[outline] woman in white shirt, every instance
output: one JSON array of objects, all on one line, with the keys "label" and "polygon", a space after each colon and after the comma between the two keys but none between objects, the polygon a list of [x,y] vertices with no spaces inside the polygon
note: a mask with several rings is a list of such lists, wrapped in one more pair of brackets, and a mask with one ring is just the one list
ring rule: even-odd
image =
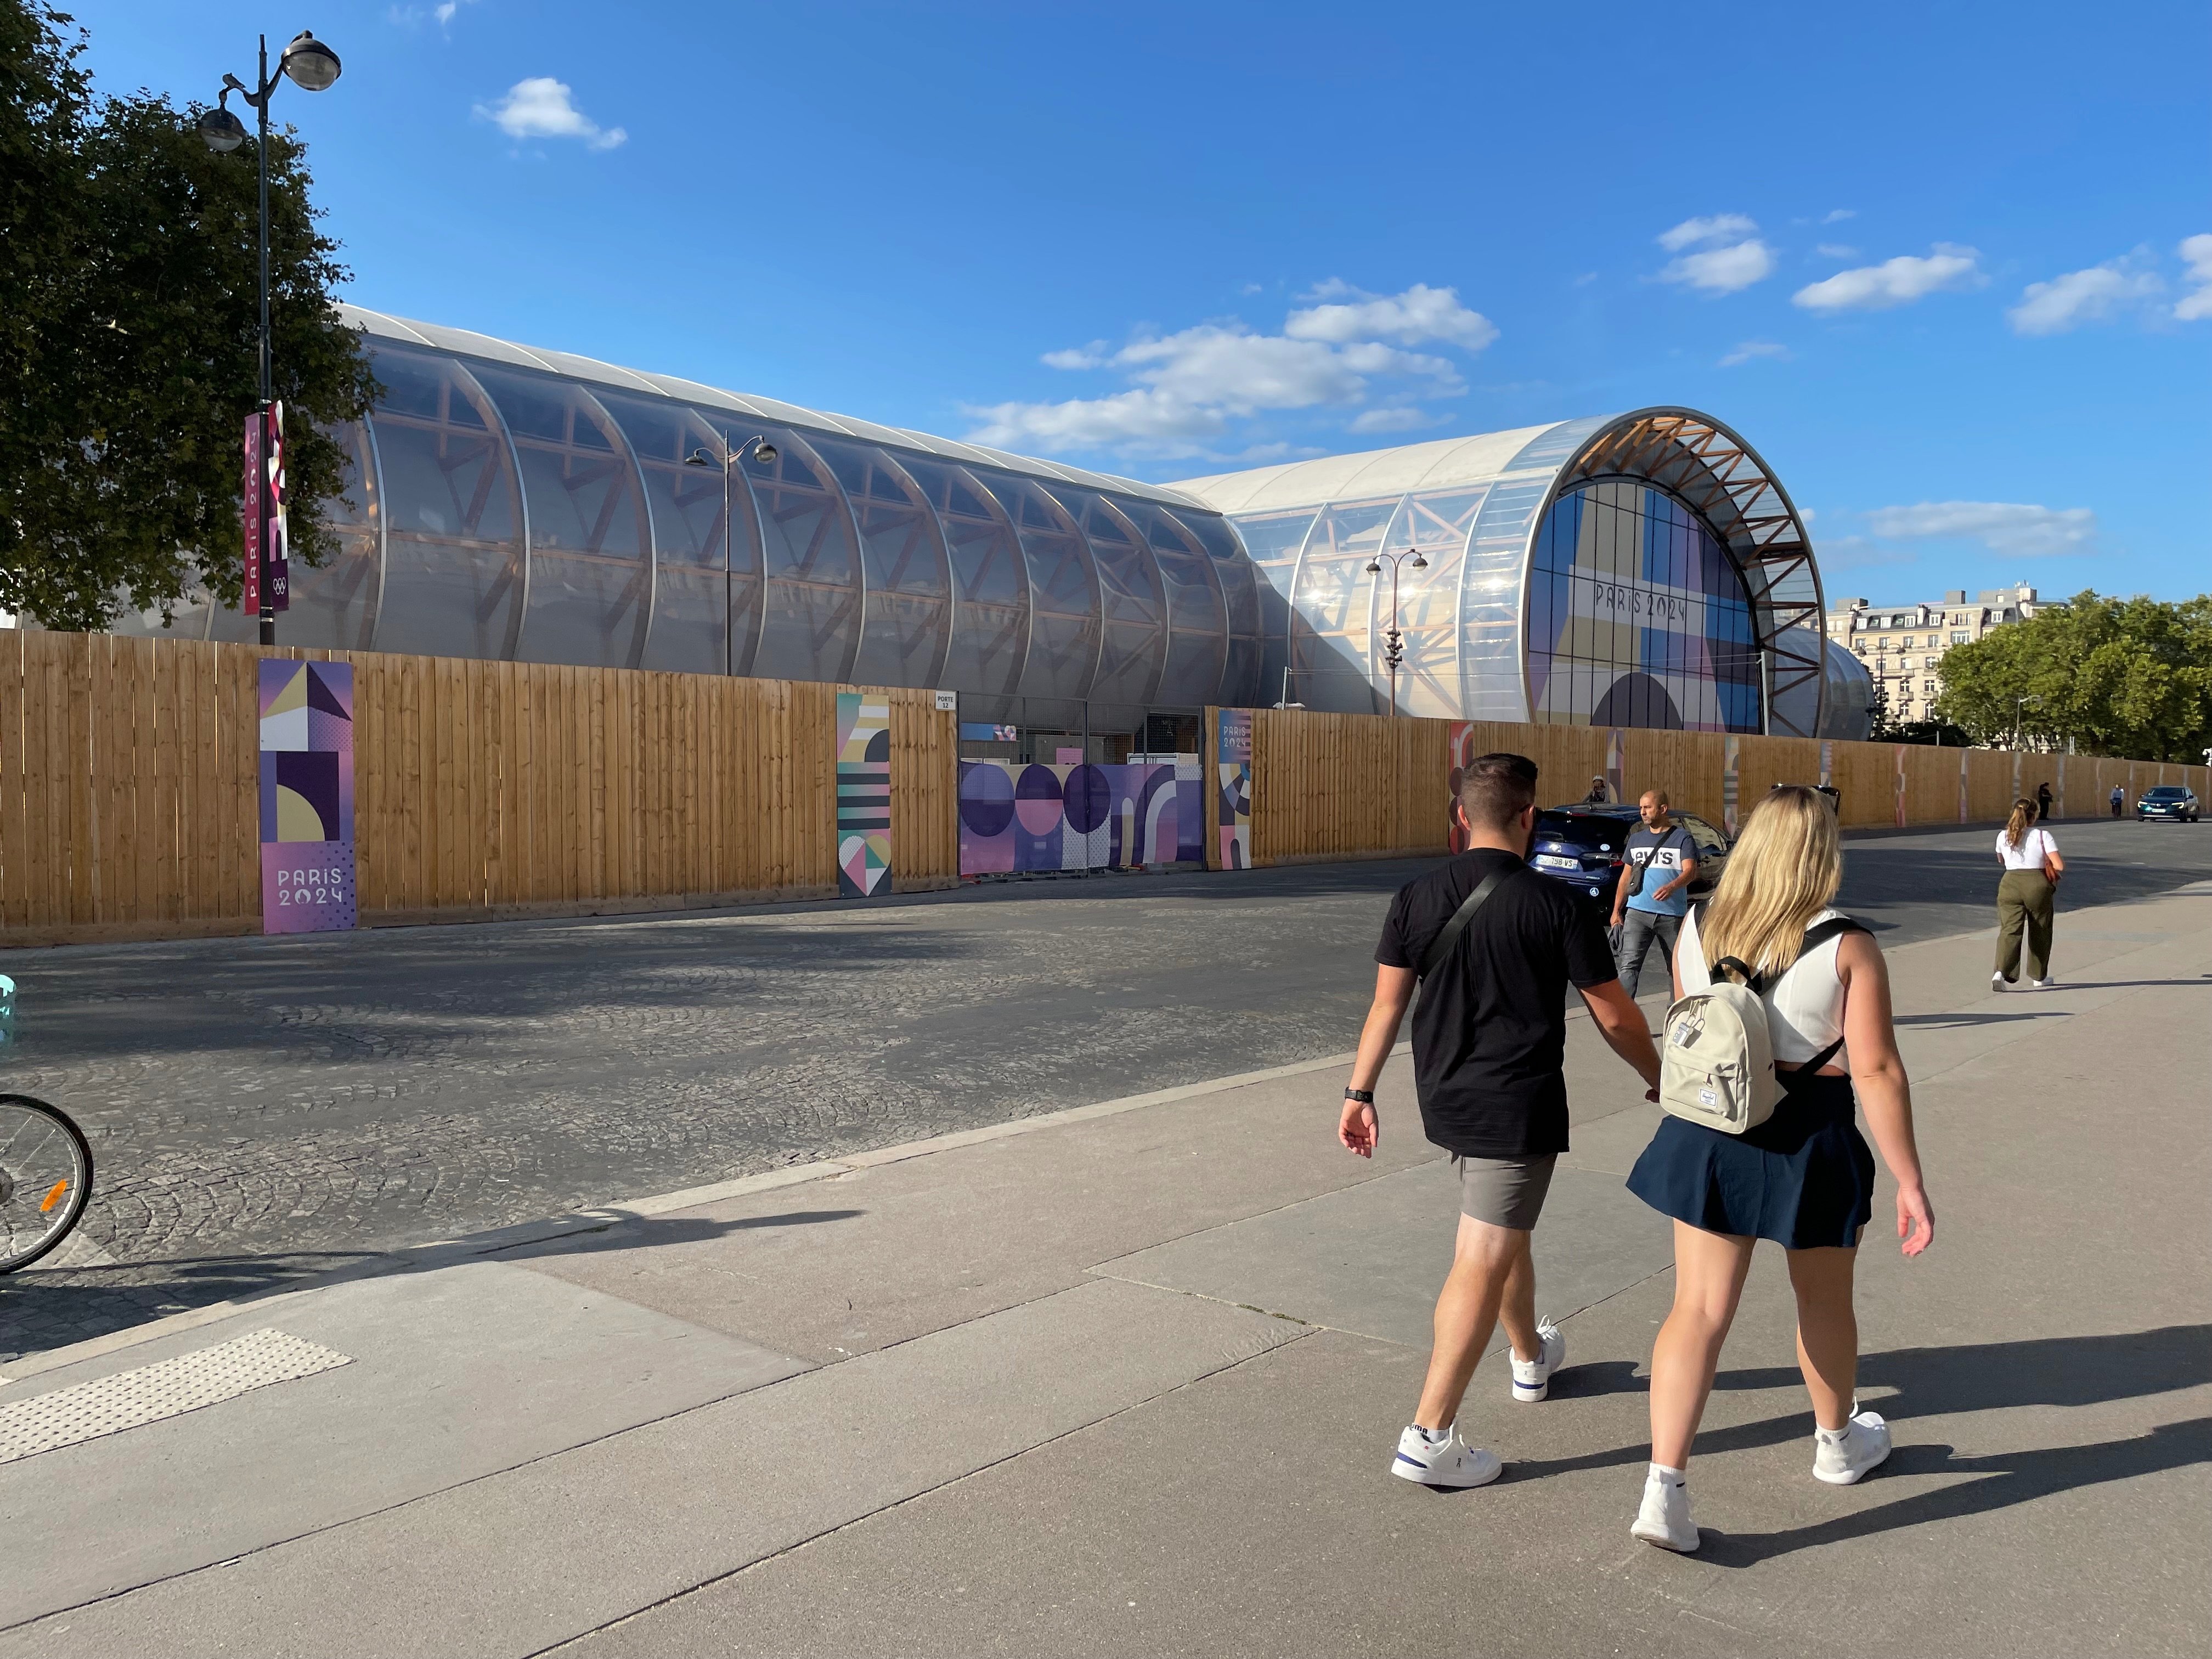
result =
[{"label": "woman in white shirt", "polygon": [[1995,850],[2002,869],[1997,898],[2000,928],[1991,989],[2000,991],[2018,982],[2024,933],[2028,974],[2036,988],[2049,988],[2054,982],[2050,971],[2056,884],[2064,867],[2053,838],[2036,823],[2040,813],[2034,799],[2016,799],[2008,823],[1997,836]]},{"label": "woman in white shirt", "polygon": [[1856,1249],[1873,1213],[1875,1160],[1855,1121],[1858,1109],[1897,1182],[1896,1231],[1908,1258],[1927,1249],[1935,1227],[1913,1131],[1909,1083],[1896,1043],[1886,964],[1871,935],[1829,908],[1842,879],[1836,815],[1814,790],[1794,786],[1775,788],[1750,811],[1711,902],[1686,921],[1673,960],[1677,997],[1711,988],[1713,963],[1747,963],[1758,976],[1784,1098],[1765,1121],[1735,1135],[1668,1115],[1631,1172],[1628,1189],[1673,1221],[1676,1273],[1673,1308],[1654,1345],[1650,1387],[1653,1458],[1632,1536],[1685,1553],[1699,1547],[1686,1485],[1690,1452],[1759,1238],[1783,1245],[1796,1301],[1799,1360],[1816,1417],[1814,1477],[1826,1484],[1851,1484],[1888,1456],[1891,1434],[1881,1414],[1856,1407],[1857,1335],[1852,1294]]}]

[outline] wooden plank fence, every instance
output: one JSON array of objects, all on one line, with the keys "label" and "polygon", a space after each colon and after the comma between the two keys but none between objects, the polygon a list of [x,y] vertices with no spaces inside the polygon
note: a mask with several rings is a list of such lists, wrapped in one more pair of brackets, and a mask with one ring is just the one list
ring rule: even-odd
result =
[{"label": "wooden plank fence", "polygon": [[[356,668],[356,840],[362,918],[368,925],[658,910],[836,894],[836,685],[380,654],[280,650],[274,654],[350,661]],[[259,931],[258,647],[0,629],[0,945]],[[1613,754],[1627,797],[1656,783],[1683,809],[1722,820],[1733,752],[1736,801],[1746,807],[1774,782],[1817,782],[1825,748],[1846,825],[1946,824],[2001,819],[2014,795],[2050,780],[2063,817],[2103,817],[2115,781],[2134,799],[2154,784],[2185,782],[2212,796],[2206,768],[2137,761],[1686,732],[1472,722],[1468,752],[1513,750],[1538,762],[1546,804],[1579,799]],[[1441,854],[1446,848],[1454,722],[1267,709],[1253,711],[1253,862],[1262,865]],[[890,690],[892,871],[898,891],[950,886],[958,880],[957,718],[925,690]],[[1215,827],[1211,714],[1202,764],[1209,848]]]}]

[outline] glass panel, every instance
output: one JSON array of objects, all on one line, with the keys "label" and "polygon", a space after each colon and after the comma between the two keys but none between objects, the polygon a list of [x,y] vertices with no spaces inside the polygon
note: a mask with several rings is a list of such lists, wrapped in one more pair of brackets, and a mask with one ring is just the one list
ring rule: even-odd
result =
[{"label": "glass panel", "polygon": [[1382,538],[1399,506],[1399,497],[1382,500],[1331,505],[1316,520],[1298,565],[1291,623],[1291,698],[1311,708],[1333,712],[1381,713],[1388,705],[1376,690],[1380,668],[1370,676],[1370,618],[1376,580],[1364,568],[1382,547]]},{"label": "glass panel", "polygon": [[1164,661],[1167,633],[1165,598],[1157,568],[1134,527],[1104,498],[1070,486],[1049,485],[1048,489],[1075,519],[1091,548],[1098,578],[1103,635],[1097,681],[1091,696],[1095,702],[1140,707],[1154,701]]},{"label": "glass panel", "polygon": [[[1465,718],[1520,721],[1530,719],[1523,679],[1522,581],[1529,558],[1530,521],[1549,491],[1549,478],[1492,485],[1477,513],[1462,572],[1460,604],[1462,709]],[[1559,665],[1553,664],[1553,684],[1559,684]]]},{"label": "glass panel", "polygon": [[[1264,635],[1260,579],[1227,520],[1195,510],[1177,510],[1176,517],[1198,539],[1211,561],[1223,592],[1229,634],[1228,650],[1222,677],[1212,700],[1224,707],[1250,707],[1261,700],[1261,662]],[[1268,593],[1280,605],[1283,598],[1271,587]]]},{"label": "glass panel", "polygon": [[[599,398],[621,427],[636,456],[651,511],[657,561],[653,620],[642,665],[651,669],[712,673],[744,671],[731,649],[731,629],[749,653],[757,635],[759,556],[750,492],[741,471],[731,477],[728,496],[735,509],[726,526],[724,480],[720,465],[690,465],[684,458],[702,449],[719,462],[726,440],[701,412],[679,404],[602,392]],[[730,572],[725,580],[726,532]],[[740,444],[752,434],[744,431],[733,441]]]},{"label": "glass panel", "polygon": [[950,648],[939,685],[968,694],[1008,696],[1017,693],[1030,641],[1030,587],[1020,543],[1011,517],[989,490],[963,468],[910,457],[902,464],[933,507],[945,537],[957,598]]},{"label": "glass panel", "polygon": [[[1554,503],[1537,538],[1529,587],[1528,634],[1532,656],[1531,687],[1539,720],[1711,731],[1758,731],[1759,669],[1746,586],[1709,526],[1678,499],[1640,481],[1607,480],[1583,484]],[[1547,664],[1540,685],[1533,664],[1539,656]]]},{"label": "glass panel", "polygon": [[1216,582],[1212,562],[1196,537],[1176,516],[1151,503],[1128,502],[1123,507],[1125,515],[1142,533],[1159,572],[1167,599],[1170,624],[1166,666],[1153,701],[1164,706],[1203,704],[1217,696],[1223,678],[1227,627],[1224,599]]},{"label": "glass panel", "polygon": [[813,444],[843,486],[858,526],[866,574],[866,599],[859,655],[850,676],[856,684],[921,687],[938,685],[947,649],[951,592],[944,544],[935,518],[916,485],[888,451],[820,437]]},{"label": "glass panel", "polygon": [[375,648],[388,652],[492,659],[511,657],[520,624],[524,567],[522,501],[505,434],[485,391],[470,372],[451,358],[381,343],[373,348],[374,372],[387,390],[372,416],[385,492],[387,564]]},{"label": "glass panel", "polygon": [[1388,550],[1397,553],[1417,552],[1427,568],[1413,571],[1409,559],[1401,562],[1398,623],[1403,635],[1403,665],[1399,677],[1398,705],[1401,714],[1450,719],[1459,714],[1459,598],[1465,550],[1486,491],[1480,489],[1410,496],[1400,507],[1386,539]]},{"label": "glass panel", "polygon": [[635,667],[641,660],[650,617],[651,533],[642,489],[626,442],[603,404],[579,383],[485,367],[477,373],[504,414],[520,459],[528,507],[531,547],[529,598],[518,655],[523,660],[593,666]]},{"label": "glass panel", "polygon": [[1319,514],[1315,508],[1302,508],[1294,512],[1240,516],[1232,521],[1235,534],[1248,552],[1255,578],[1255,597],[1260,606],[1261,645],[1260,702],[1271,704],[1284,696],[1293,624],[1291,599],[1299,557]]},{"label": "glass panel", "polygon": [[1096,572],[1086,544],[1066,509],[1035,480],[1007,474],[979,472],[971,475],[992,493],[1017,529],[1030,589],[1030,641],[1020,682],[1020,694],[1026,698],[1053,699],[1073,704],[1088,697],[1094,684],[1100,637]]},{"label": "glass panel", "polygon": [[844,500],[827,468],[807,442],[787,428],[770,428],[765,433],[778,452],[775,463],[763,465],[756,451],[746,454],[742,465],[753,489],[763,536],[765,586],[759,643],[750,672],[759,677],[833,682],[848,682],[859,640],[860,566]]}]

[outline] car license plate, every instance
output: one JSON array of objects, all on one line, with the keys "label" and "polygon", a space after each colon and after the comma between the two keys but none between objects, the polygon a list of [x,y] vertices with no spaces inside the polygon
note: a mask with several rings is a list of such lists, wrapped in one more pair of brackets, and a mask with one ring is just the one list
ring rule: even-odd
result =
[{"label": "car license plate", "polygon": [[1582,867],[1580,860],[1577,858],[1549,854],[1538,854],[1535,860],[1538,866],[1542,868],[1579,871]]}]

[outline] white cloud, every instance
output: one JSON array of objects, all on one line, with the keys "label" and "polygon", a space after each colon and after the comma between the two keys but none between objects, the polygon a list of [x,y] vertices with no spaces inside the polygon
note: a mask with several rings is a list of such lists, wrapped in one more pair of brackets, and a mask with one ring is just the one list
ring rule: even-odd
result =
[{"label": "white cloud", "polygon": [[1405,406],[1372,409],[1363,411],[1350,422],[1348,430],[1357,433],[1395,432],[1417,429],[1433,424],[1436,419],[1419,407]]},{"label": "white cloud", "polygon": [[1397,295],[1378,297],[1332,278],[1304,298],[1324,302],[1290,313],[1283,331],[1289,338],[1338,343],[1390,339],[1408,346],[1435,341],[1480,351],[1496,340],[1498,331],[1484,315],[1462,306],[1455,289],[1415,283]]},{"label": "white cloud", "polygon": [[2212,234],[2198,234],[2185,239],[2179,246],[2179,252],[2189,266],[2187,280],[2193,289],[2176,304],[2172,314],[2178,320],[2192,321],[2212,318]]},{"label": "white cloud", "polygon": [[1733,367],[1758,359],[1790,360],[1792,355],[1786,347],[1778,343],[1757,340],[1743,342],[1720,360],[1719,367]]},{"label": "white cloud", "polygon": [[1758,229],[1755,221],[1737,213],[1692,217],[1680,223],[1655,239],[1668,252],[1677,252],[1687,246],[1742,240]]},{"label": "white cloud", "polygon": [[1878,264],[1849,270],[1797,290],[1792,302],[1803,308],[1822,312],[1887,308],[1912,302],[1937,291],[1986,285],[1987,279],[1978,268],[1978,252],[1970,247],[1938,243],[1929,257],[1899,256]]},{"label": "white cloud", "polygon": [[1830,211],[1820,221],[1823,224],[1839,222],[1856,216],[1856,210],[1836,209]]},{"label": "white cloud", "polygon": [[1856,247],[1846,245],[1826,243],[1816,246],[1815,252],[1819,257],[1838,259],[1848,259],[1858,257],[1860,251]]},{"label": "white cloud", "polygon": [[2118,311],[2160,294],[2164,285],[2155,272],[2141,268],[2124,258],[2060,276],[2051,281],[2030,284],[2007,315],[2015,333],[2041,336],[2069,331],[2084,323],[2107,320]]},{"label": "white cloud", "polygon": [[1409,344],[1431,341],[1476,351],[1497,337],[1493,325],[1461,304],[1455,291],[1418,283],[1395,295],[1375,295],[1333,281],[1304,297],[1314,303],[1290,312],[1280,334],[1262,333],[1237,319],[1206,323],[1169,333],[1145,331],[1115,350],[1102,341],[1045,354],[1045,364],[1065,370],[1115,369],[1131,383],[1129,389],[1094,398],[967,406],[967,413],[983,422],[969,435],[993,446],[1055,451],[1103,448],[1163,456],[1194,455],[1236,422],[1273,411],[1360,408],[1376,381],[1399,382],[1393,403],[1353,416],[1353,430],[1389,432],[1431,422],[1426,413],[1401,405],[1406,396],[1449,395],[1465,389],[1457,365],[1448,357],[1403,349]]},{"label": "white cloud", "polygon": [[1879,508],[1867,514],[1868,526],[1876,536],[1897,539],[1948,538],[1978,541],[1995,553],[2020,556],[2037,556],[2094,552],[2099,531],[2094,512],[2086,507],[2052,509],[2039,505],[1992,502],[1946,501]]},{"label": "white cloud", "polygon": [[1917,563],[1919,555],[1909,550],[1881,545],[1861,536],[1845,535],[1820,539],[1818,549],[1819,559],[1823,571]]},{"label": "white cloud", "polygon": [[1755,239],[1682,256],[1669,263],[1660,273],[1661,280],[1691,287],[1716,295],[1738,291],[1764,279],[1774,270],[1776,263],[1772,251],[1765,242]]},{"label": "white cloud", "polygon": [[495,106],[477,105],[475,113],[481,118],[491,120],[512,138],[579,138],[593,150],[608,150],[626,142],[627,132],[620,127],[603,128],[574,106],[571,87],[550,76],[537,76],[519,81]]}]

